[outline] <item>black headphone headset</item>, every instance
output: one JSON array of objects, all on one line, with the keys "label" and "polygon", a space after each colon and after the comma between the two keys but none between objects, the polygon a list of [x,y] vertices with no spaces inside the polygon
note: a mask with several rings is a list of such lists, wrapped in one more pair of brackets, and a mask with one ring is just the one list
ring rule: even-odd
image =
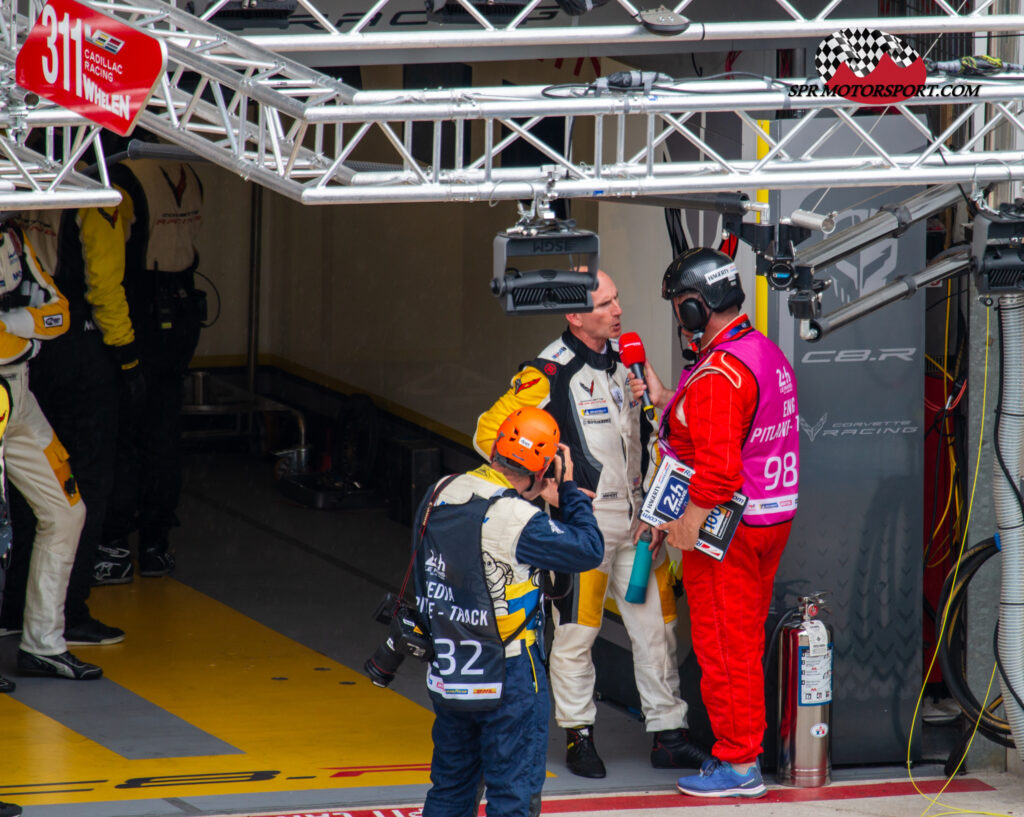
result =
[{"label": "black headphone headset", "polygon": [[709,311],[699,296],[686,299],[676,306],[677,317],[682,327],[687,331],[692,333],[703,330],[706,326],[710,317]]}]

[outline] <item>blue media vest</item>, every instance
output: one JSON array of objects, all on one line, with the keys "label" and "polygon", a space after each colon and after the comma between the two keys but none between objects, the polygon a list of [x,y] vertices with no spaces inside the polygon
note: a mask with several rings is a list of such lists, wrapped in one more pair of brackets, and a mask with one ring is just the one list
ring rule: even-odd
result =
[{"label": "blue media vest", "polygon": [[[485,578],[481,549],[481,526],[490,507],[500,496],[489,498],[474,498],[461,505],[442,504],[432,508],[424,533],[416,552],[415,587],[417,607],[423,619],[428,622],[435,653],[427,674],[428,690],[433,700],[442,706],[466,711],[495,709],[500,703],[505,677],[505,646],[500,638],[492,600]],[[414,529],[414,546],[419,535],[426,506],[426,501],[417,516],[418,523]]]}]

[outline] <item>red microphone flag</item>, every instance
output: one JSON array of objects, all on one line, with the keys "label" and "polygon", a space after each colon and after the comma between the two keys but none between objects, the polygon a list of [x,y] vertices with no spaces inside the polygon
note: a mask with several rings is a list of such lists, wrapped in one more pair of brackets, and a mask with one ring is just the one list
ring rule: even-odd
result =
[{"label": "red microphone flag", "polygon": [[619,347],[620,359],[625,366],[630,367],[634,365],[640,365],[641,371],[646,360],[645,350],[640,336],[635,332],[628,332],[621,335],[619,341]]}]

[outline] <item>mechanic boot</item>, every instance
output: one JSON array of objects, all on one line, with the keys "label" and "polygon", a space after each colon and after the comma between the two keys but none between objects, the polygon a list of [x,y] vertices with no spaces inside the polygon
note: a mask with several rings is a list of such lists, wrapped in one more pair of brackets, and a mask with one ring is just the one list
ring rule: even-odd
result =
[{"label": "mechanic boot", "polygon": [[593,738],[593,725],[566,729],[567,746],[566,759],[566,765],[573,774],[588,778],[604,778],[606,774],[605,766],[597,753]]},{"label": "mechanic boot", "polygon": [[139,560],[139,574],[144,577],[161,577],[173,572],[175,565],[175,559],[169,548],[169,544],[165,541],[154,545],[140,547]]},{"label": "mechanic boot", "polygon": [[687,768],[700,769],[705,762],[711,759],[709,754],[689,739],[689,733],[687,729],[680,728],[676,729],[659,731],[654,733],[651,754],[651,763],[654,768]]},{"label": "mechanic boot", "polygon": [[116,539],[106,544],[98,546],[92,577],[92,586],[129,583],[133,581],[134,570],[131,551],[126,539]]}]

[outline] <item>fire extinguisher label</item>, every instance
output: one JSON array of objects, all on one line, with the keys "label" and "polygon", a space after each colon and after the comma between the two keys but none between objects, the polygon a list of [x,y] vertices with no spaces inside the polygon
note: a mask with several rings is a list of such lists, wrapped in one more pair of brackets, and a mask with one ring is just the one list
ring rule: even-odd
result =
[{"label": "fire extinguisher label", "polygon": [[832,699],[832,646],[828,645],[823,654],[813,654],[817,652],[801,645],[800,652],[800,661],[799,706],[811,706],[830,703]]}]

